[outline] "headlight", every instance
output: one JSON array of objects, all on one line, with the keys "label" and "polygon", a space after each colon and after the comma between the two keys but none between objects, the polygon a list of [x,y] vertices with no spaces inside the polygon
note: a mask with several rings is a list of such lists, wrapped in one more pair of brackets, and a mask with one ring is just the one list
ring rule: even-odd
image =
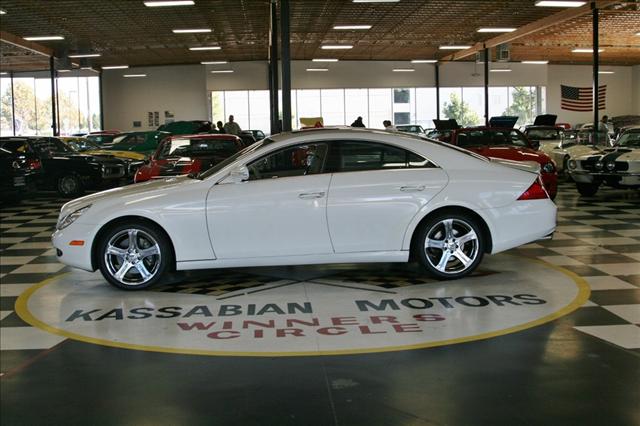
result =
[{"label": "headlight", "polygon": [[595,167],[596,169],[601,170],[603,167],[603,163],[601,161],[597,161],[599,162],[596,162]]},{"label": "headlight", "polygon": [[568,167],[571,169],[576,169],[577,167],[577,162],[574,160],[570,160],[568,163]]},{"label": "headlight", "polygon": [[56,226],[56,230],[61,230],[67,227],[75,221],[85,212],[92,206],[88,205],[69,214],[61,218],[58,222]]},{"label": "headlight", "polygon": [[555,171],[555,167],[553,163],[551,162],[547,162],[542,166],[542,170],[546,173],[552,173]]},{"label": "headlight", "polygon": [[615,163],[613,162],[609,162],[606,164],[606,168],[610,171],[613,171],[615,168]]}]

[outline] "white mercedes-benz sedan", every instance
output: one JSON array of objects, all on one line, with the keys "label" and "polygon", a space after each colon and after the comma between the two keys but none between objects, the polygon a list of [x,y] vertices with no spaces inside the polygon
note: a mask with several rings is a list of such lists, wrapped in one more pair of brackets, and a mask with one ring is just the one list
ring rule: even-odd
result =
[{"label": "white mercedes-benz sedan", "polygon": [[172,270],[335,263],[418,261],[428,274],[445,280],[469,275],[480,263],[484,253],[496,253],[552,235],[556,225],[556,208],[541,184],[537,167],[526,163],[496,162],[459,148],[402,133],[361,129],[325,128],[280,134],[256,143],[200,174],[160,179],[101,192],[73,200],[63,206],[52,239],[60,262],[89,271],[100,270],[108,282],[122,289],[143,289],[162,281],[164,274]]}]

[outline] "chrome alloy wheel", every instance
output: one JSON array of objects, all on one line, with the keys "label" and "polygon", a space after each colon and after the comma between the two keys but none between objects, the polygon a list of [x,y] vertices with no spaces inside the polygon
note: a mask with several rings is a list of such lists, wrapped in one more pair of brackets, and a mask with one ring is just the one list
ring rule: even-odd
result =
[{"label": "chrome alloy wheel", "polygon": [[469,268],[477,258],[479,251],[479,244],[478,237],[472,226],[464,220],[458,219],[443,219],[432,226],[427,233],[425,241],[424,248],[428,262],[436,269],[442,273],[447,274],[457,274],[462,272]]},{"label": "chrome alloy wheel", "polygon": [[116,280],[126,286],[137,286],[145,283],[152,279],[157,273],[161,263],[161,251],[158,243],[150,234],[138,229],[125,229],[112,236],[107,243],[104,255],[104,261],[110,275]]}]

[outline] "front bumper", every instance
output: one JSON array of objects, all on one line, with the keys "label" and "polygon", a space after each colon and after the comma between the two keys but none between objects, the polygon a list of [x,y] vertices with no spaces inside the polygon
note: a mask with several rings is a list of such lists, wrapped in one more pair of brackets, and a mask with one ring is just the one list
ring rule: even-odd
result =
[{"label": "front bumper", "polygon": [[575,182],[582,183],[595,183],[615,179],[618,184],[631,186],[640,185],[640,173],[636,172],[590,172],[578,170],[570,171],[570,175]]},{"label": "front bumper", "polygon": [[[64,264],[92,272],[95,270],[92,263],[91,249],[95,235],[95,226],[74,223],[62,230],[56,230],[52,236],[52,244],[56,251],[58,261]],[[71,245],[71,241],[84,241],[83,245]]]}]

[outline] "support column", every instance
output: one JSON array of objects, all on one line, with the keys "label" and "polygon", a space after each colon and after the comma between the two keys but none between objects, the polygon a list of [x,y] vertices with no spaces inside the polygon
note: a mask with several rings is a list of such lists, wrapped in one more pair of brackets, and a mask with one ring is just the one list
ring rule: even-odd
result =
[{"label": "support column", "polygon": [[598,107],[599,103],[599,73],[598,75],[599,67],[599,11],[595,2],[591,2],[592,14],[592,30],[593,64],[593,124],[594,122],[593,131],[593,141],[598,142],[598,133],[599,111]]},{"label": "support column", "polygon": [[51,85],[52,113],[52,126],[53,136],[59,136],[59,130],[57,116],[57,94],[56,81],[55,60],[53,56],[49,56],[50,74]]},{"label": "support column", "polygon": [[291,131],[291,68],[290,45],[290,13],[289,0],[280,0],[280,33],[281,39],[282,93],[282,131]]},{"label": "support column", "polygon": [[99,102],[100,108],[100,130],[105,130],[104,122],[103,93],[103,72],[101,69],[99,76],[99,90],[100,104]]},{"label": "support column", "polygon": [[489,58],[490,49],[485,47],[484,52],[484,96],[485,122],[485,126],[489,126],[489,67],[490,56]]},{"label": "support column", "polygon": [[13,136],[16,136],[16,125],[15,108],[14,87],[14,73],[12,70],[10,74],[11,89],[11,93],[12,121],[12,130]]},{"label": "support column", "polygon": [[270,110],[271,134],[275,134],[280,133],[279,114],[278,88],[279,84],[278,73],[278,52],[277,43],[278,39],[277,24],[277,4],[276,0],[271,0],[270,7],[270,36],[269,71],[270,85],[269,83],[270,97]]},{"label": "support column", "polygon": [[436,119],[440,121],[440,87],[439,68],[440,64],[436,62],[435,67],[435,76],[436,98]]}]

